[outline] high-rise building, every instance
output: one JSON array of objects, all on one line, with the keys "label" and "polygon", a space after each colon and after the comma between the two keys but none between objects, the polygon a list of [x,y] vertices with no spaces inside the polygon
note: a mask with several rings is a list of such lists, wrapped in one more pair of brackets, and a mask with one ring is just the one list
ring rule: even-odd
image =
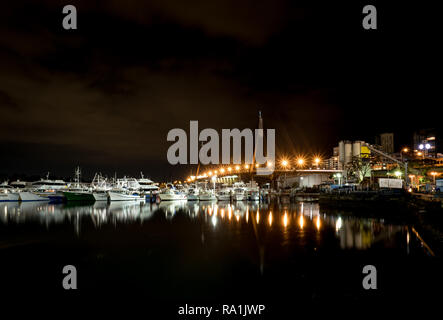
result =
[{"label": "high-rise building", "polygon": [[436,155],[438,147],[437,143],[437,139],[436,130],[434,129],[423,129],[416,132],[414,132],[413,139],[413,146],[414,150],[422,151],[423,152],[427,155]]},{"label": "high-rise building", "polygon": [[383,133],[381,134],[380,135],[380,144],[382,148],[383,151],[387,153],[394,153],[394,134],[392,133]]}]

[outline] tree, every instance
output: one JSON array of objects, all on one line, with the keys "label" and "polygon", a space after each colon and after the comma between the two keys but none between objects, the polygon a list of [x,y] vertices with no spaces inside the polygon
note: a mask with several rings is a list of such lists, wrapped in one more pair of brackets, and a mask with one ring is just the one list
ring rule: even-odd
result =
[{"label": "tree", "polygon": [[348,176],[352,176],[357,179],[358,183],[360,184],[363,180],[365,177],[370,176],[371,168],[371,162],[367,159],[363,159],[359,156],[353,156],[350,163],[348,164],[346,169],[347,169]]}]

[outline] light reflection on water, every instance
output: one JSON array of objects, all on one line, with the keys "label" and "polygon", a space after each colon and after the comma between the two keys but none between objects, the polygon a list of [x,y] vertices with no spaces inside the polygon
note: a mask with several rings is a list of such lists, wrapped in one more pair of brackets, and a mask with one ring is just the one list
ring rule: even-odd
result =
[{"label": "light reflection on water", "polygon": [[[281,246],[298,241],[302,244],[306,237],[320,239],[328,231],[334,232],[335,238],[339,240],[340,248],[368,249],[376,243],[380,243],[385,247],[405,246],[407,241],[409,254],[409,233],[405,225],[395,225],[387,224],[381,219],[365,218],[350,216],[331,215],[320,211],[318,203],[308,202],[300,202],[293,204],[280,205],[274,204],[260,204],[256,202],[241,202],[237,203],[221,202],[196,202],[176,201],[157,204],[142,204],[131,202],[117,202],[109,203],[97,202],[93,204],[77,205],[55,204],[32,202],[15,203],[11,202],[0,203],[0,220],[3,225],[13,224],[40,223],[48,228],[53,224],[72,224],[76,233],[80,235],[82,219],[90,220],[96,229],[105,224],[114,224],[117,228],[119,224],[136,222],[147,223],[156,215],[164,216],[167,221],[174,222],[174,218],[179,212],[183,213],[192,221],[202,221],[204,226],[204,232],[213,233],[222,232],[223,228],[231,227],[238,229],[238,234],[250,232],[252,227],[257,237],[262,237],[267,233],[272,234],[279,233],[282,238]],[[397,243],[399,237],[405,241],[401,244]]]}]

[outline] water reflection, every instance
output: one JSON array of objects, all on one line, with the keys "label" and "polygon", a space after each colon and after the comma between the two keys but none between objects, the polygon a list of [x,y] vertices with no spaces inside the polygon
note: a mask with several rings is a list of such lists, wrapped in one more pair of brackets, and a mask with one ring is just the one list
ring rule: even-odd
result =
[{"label": "water reflection", "polygon": [[[332,233],[337,244],[342,249],[358,249],[363,250],[371,248],[375,244],[381,244],[385,247],[396,247],[403,248],[409,254],[411,250],[410,242],[413,235],[409,233],[407,226],[387,224],[382,219],[364,218],[321,212],[318,203],[310,202],[302,202],[282,205],[241,202],[236,203],[222,202],[207,202],[203,203],[180,201],[159,203],[158,204],[126,202],[83,204],[73,205],[41,203],[36,202],[18,203],[10,202],[0,203],[0,223],[6,226],[10,224],[17,224],[38,223],[47,227],[53,224],[71,224],[78,235],[81,231],[82,221],[86,223],[91,222],[96,229],[105,224],[114,224],[117,228],[119,224],[138,222],[148,224],[150,219],[157,215],[174,224],[176,215],[182,215],[186,217],[185,221],[195,221],[202,224],[201,232],[202,242],[210,236],[218,233],[222,235],[229,230],[236,230],[236,235],[241,241],[243,237],[253,234],[257,241],[262,244],[277,238],[279,245],[285,246],[297,244],[302,245],[307,241],[315,241],[316,245],[320,246],[324,238]],[[176,223],[186,223],[181,220]]]}]

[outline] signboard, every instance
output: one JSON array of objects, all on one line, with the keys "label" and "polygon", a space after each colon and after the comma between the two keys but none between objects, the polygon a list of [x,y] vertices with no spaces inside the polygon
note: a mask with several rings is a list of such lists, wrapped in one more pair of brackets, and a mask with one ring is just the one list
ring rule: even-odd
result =
[{"label": "signboard", "polygon": [[380,188],[394,188],[401,189],[403,184],[403,180],[401,179],[384,178],[380,178],[379,180],[379,184]]},{"label": "signboard", "polygon": [[361,146],[361,157],[364,158],[369,158],[370,154],[370,149],[366,146]]}]

